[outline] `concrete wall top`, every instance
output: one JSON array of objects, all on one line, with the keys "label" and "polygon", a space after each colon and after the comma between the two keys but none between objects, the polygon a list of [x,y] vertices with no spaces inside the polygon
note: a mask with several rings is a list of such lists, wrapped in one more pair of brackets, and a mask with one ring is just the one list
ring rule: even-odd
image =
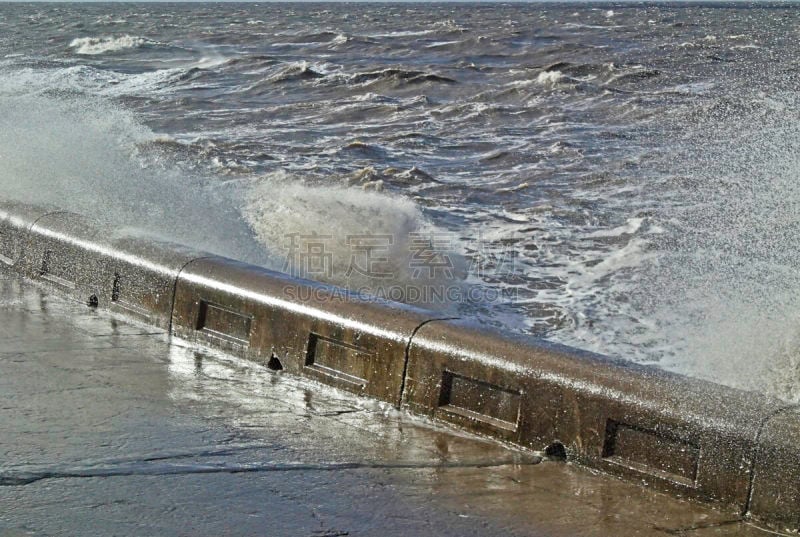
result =
[{"label": "concrete wall top", "polygon": [[109,236],[103,232],[103,226],[96,221],[82,215],[65,211],[55,211],[42,215],[31,227],[31,232],[45,234],[53,236],[58,235],[64,240],[76,241],[81,240],[90,241],[94,246],[107,242]]},{"label": "concrete wall top", "polygon": [[406,351],[412,336],[419,326],[438,315],[428,311],[368,297],[335,287],[299,279],[280,273],[223,258],[212,257],[193,261],[183,270],[178,278],[173,316],[173,332],[182,337],[219,347],[277,369],[304,376],[359,394],[370,396],[399,406],[406,364]]},{"label": "concrete wall top", "polygon": [[0,201],[0,220],[9,220],[15,223],[20,227],[29,227],[35,223],[42,215],[60,210],[55,207],[29,204],[21,202],[9,201]]},{"label": "concrete wall top", "polygon": [[424,321],[443,317],[435,312],[360,294],[338,287],[293,277],[286,274],[220,257],[206,257],[192,262],[181,272],[181,281],[239,296],[245,300],[283,309],[299,315],[328,319],[362,332],[378,334],[393,339],[407,341],[411,333]]},{"label": "concrete wall top", "polygon": [[22,256],[28,242],[28,231],[33,224],[44,215],[56,210],[55,208],[38,206],[12,201],[0,201],[0,261],[3,265],[11,267],[16,265]]},{"label": "concrete wall top", "polygon": [[761,420],[786,404],[761,394],[736,390],[728,387],[628,361],[545,341],[534,337],[493,330],[470,320],[448,320],[431,323],[421,328],[413,339],[412,350],[424,348],[429,351],[446,354],[459,361],[483,363],[524,375],[532,375],[606,396],[626,400],[635,406],[658,409],[662,412],[675,414],[696,423],[715,422],[733,427],[739,417],[745,421],[754,416]]}]

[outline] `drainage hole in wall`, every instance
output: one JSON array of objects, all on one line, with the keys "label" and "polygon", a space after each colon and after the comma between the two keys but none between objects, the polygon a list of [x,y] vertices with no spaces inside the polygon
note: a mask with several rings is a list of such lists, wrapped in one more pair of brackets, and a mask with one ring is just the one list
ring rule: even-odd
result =
[{"label": "drainage hole in wall", "polygon": [[279,359],[273,354],[267,364],[267,366],[270,370],[275,371],[279,371],[283,370],[283,366]]},{"label": "drainage hole in wall", "polygon": [[560,442],[556,441],[547,446],[544,451],[545,456],[550,460],[555,461],[565,461],[567,458],[567,452],[565,446]]}]

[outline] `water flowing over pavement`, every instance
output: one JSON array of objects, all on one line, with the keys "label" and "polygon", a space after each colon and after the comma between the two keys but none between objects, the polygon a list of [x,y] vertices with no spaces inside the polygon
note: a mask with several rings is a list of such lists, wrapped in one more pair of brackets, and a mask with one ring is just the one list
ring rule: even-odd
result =
[{"label": "water flowing over pavement", "polygon": [[426,423],[385,407],[314,384],[298,381],[222,354],[191,347],[160,332],[58,297],[9,274],[0,273],[0,382],[4,395],[0,426],[0,534],[4,537],[59,535],[268,535],[272,536],[415,535],[587,535],[763,535],[730,513],[722,513],[610,478]]}]

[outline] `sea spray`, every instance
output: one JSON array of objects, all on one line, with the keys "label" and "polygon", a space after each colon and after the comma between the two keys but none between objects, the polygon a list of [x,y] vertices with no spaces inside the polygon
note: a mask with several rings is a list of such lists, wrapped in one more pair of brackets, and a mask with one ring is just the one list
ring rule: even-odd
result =
[{"label": "sea spray", "polygon": [[[0,183],[4,197],[31,203],[50,204],[89,216],[109,226],[194,246],[225,256],[391,298],[440,308],[447,306],[448,285],[460,289],[465,264],[456,248],[439,253],[447,263],[430,271],[423,256],[432,249],[430,236],[443,232],[431,225],[412,201],[392,195],[364,191],[357,187],[332,187],[305,185],[284,175],[226,181],[214,174],[199,172],[195,162],[185,166],[168,153],[160,150],[159,137],[140,122],[136,115],[101,98],[79,95],[52,97],[44,95],[15,94],[0,99]],[[322,265],[316,270],[307,263],[312,242]],[[286,249],[292,243],[300,250],[293,253]]]},{"label": "sea spray", "polygon": [[665,205],[659,214],[667,231],[652,244],[659,252],[654,262],[645,265],[639,304],[656,323],[662,337],[673,342],[672,352],[661,361],[662,366],[729,385],[771,393],[789,400],[800,400],[800,180],[800,126],[788,111],[797,109],[797,97],[787,94],[783,102],[770,99],[711,110],[701,118],[701,127],[686,135],[678,145],[681,159],[672,158],[671,180],[673,191],[681,193],[681,199]]},{"label": "sea spray", "polygon": [[404,301],[421,302],[431,306],[444,306],[449,286],[459,291],[465,276],[466,265],[454,235],[432,225],[413,201],[402,197],[343,186],[309,186],[283,172],[253,180],[245,195],[244,214],[259,241],[270,248],[280,259],[280,269],[297,274]]},{"label": "sea spray", "polygon": [[266,257],[251,236],[232,200],[222,192],[218,185],[203,177],[187,174],[152,154],[145,158],[138,150],[156,136],[131,113],[100,99],[84,96],[5,95],[0,101],[0,183],[4,197],[31,203],[51,204],[89,216],[105,224],[139,229],[161,237],[205,248],[221,254],[264,261]]}]

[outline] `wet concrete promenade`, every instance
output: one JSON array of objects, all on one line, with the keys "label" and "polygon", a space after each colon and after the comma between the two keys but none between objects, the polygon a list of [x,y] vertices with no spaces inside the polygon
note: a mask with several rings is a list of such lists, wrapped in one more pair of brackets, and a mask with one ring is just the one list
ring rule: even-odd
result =
[{"label": "wet concrete promenade", "polygon": [[722,513],[557,461],[545,460],[413,418],[388,407],[215,352],[199,349],[159,331],[69,301],[0,271],[0,537],[29,535],[38,536],[328,536],[487,536],[769,535],[728,513]]}]

